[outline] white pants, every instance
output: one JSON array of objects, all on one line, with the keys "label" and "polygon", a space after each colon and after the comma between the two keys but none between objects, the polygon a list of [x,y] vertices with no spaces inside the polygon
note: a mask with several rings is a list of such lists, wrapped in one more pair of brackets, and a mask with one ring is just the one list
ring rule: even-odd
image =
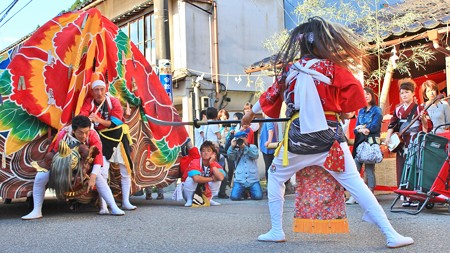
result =
[{"label": "white pants", "polygon": [[[107,160],[105,156],[103,156],[103,165],[101,171],[102,176],[106,179],[108,179],[109,175],[110,162]],[[125,178],[126,180],[130,179],[130,176],[126,167],[126,166],[120,163],[119,166],[121,177],[123,179]]]},{"label": "white pants", "polygon": [[[183,185],[183,190],[184,194],[191,194],[193,195],[197,187],[198,183],[194,182],[195,181],[191,178],[193,177],[187,177],[186,180]],[[208,182],[212,195],[212,197],[217,196],[219,191],[220,187],[222,181],[217,181],[213,182]],[[183,196],[186,201],[187,196]]]},{"label": "white pants", "polygon": [[[121,177],[122,202],[122,208],[124,208],[128,210],[132,210],[136,209],[136,207],[130,203],[129,199],[131,191],[131,178],[125,165],[121,163],[120,162],[119,166]],[[101,175],[106,179],[108,178],[110,163],[104,156],[103,158],[103,162],[104,162]],[[105,206],[102,202],[102,206],[105,207]]]},{"label": "white pants", "polygon": [[[285,182],[291,178],[296,172],[306,167],[315,165],[324,167],[323,166],[328,153],[313,154],[307,155],[299,155],[288,152],[289,165],[285,167],[282,166],[282,160],[284,149],[282,148],[278,156],[274,158],[272,165],[269,169],[268,195],[269,203],[277,201],[284,203]],[[358,172],[347,143],[341,143],[340,145],[344,152],[345,166],[345,172],[338,172],[328,171],[342,186],[346,188],[359,203],[359,204],[366,212],[363,219],[371,223],[377,223],[372,217],[368,217],[367,212],[384,212],[375,197],[365,183]]]}]

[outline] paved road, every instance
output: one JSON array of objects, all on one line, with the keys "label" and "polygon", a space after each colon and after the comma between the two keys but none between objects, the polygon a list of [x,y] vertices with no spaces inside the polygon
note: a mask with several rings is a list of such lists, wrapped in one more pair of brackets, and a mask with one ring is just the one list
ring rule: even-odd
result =
[{"label": "paved road", "polygon": [[257,236],[269,229],[269,219],[267,199],[260,201],[239,201],[222,200],[222,206],[203,208],[184,208],[183,203],[170,200],[170,193],[166,193],[166,199],[146,201],[143,197],[132,197],[132,202],[138,206],[138,210],[128,212],[123,217],[98,216],[95,208],[86,206],[74,213],[65,204],[52,199],[46,199],[43,210],[45,218],[32,221],[23,221],[19,218],[28,212],[26,203],[18,199],[9,205],[0,204],[0,252],[121,252],[274,252],[436,252],[450,252],[450,216],[447,206],[439,206],[416,215],[389,212],[388,209],[395,195],[381,195],[377,196],[393,225],[398,231],[415,239],[416,243],[412,246],[393,250],[387,249],[384,245],[384,238],[375,226],[361,221],[362,211],[358,205],[348,206],[347,211],[351,230],[349,234],[341,235],[320,235],[296,234],[291,231],[293,218],[294,196],[288,195],[285,203],[284,224],[288,242],[284,243],[265,243],[256,241]]}]

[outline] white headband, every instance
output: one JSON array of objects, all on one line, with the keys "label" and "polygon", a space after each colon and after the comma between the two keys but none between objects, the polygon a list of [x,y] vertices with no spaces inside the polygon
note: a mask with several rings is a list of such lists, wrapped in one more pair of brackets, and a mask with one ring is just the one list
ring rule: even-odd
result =
[{"label": "white headband", "polygon": [[100,80],[95,80],[97,81],[92,82],[91,87],[93,89],[97,87],[101,86],[106,88],[106,85],[104,81]]}]

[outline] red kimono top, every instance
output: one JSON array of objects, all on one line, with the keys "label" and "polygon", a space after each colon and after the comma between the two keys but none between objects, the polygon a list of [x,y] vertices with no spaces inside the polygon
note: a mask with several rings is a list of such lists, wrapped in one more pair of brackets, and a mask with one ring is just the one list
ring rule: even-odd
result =
[{"label": "red kimono top", "polygon": [[[402,105],[397,106],[392,114],[393,115],[391,119],[389,124],[388,129],[392,129],[396,132],[400,132],[400,128],[403,123],[408,124],[407,119],[416,104],[418,108],[411,114],[411,119],[417,116],[423,111],[424,107],[415,103],[412,103],[406,108]],[[402,136],[405,146],[408,146],[410,142],[412,137],[419,132],[422,131],[423,126],[421,120],[416,120],[411,126]],[[426,125],[427,133],[431,131],[433,127],[432,121],[429,119],[427,119],[427,127]]]},{"label": "red kimono top", "polygon": [[[105,101],[100,109],[97,113],[98,116],[105,120],[111,121],[112,123],[111,127],[119,125],[123,123],[123,118],[124,112],[119,100],[119,99],[110,96],[106,96]],[[95,100],[91,97],[86,98],[80,110],[80,115],[83,115],[89,117],[89,115],[97,110],[99,106],[95,102]],[[100,124],[94,126],[96,130],[101,130],[107,128],[104,126]]]},{"label": "red kimono top", "polygon": [[[312,65],[310,69],[320,72],[331,79],[330,85],[324,83],[318,80],[314,80],[319,96],[321,99],[323,110],[338,113],[346,113],[355,111],[367,105],[365,99],[363,88],[361,84],[350,71],[342,67],[327,60],[321,60]],[[289,83],[284,82],[285,78],[290,73],[286,73],[285,75],[278,77],[279,82],[275,82],[260,98],[259,101],[262,109],[265,114],[272,118],[279,118],[282,102],[285,101],[289,109],[289,104],[295,102],[294,91],[294,87],[298,84],[295,78]],[[305,66],[310,58],[305,58],[300,60],[300,65]],[[326,115],[326,119],[336,120],[335,116],[330,115]],[[289,117],[293,115],[286,115]]]},{"label": "red kimono top", "polygon": [[[98,134],[95,130],[91,129],[90,129],[88,137],[86,143],[89,147],[94,146],[98,147],[99,153],[94,159],[94,164],[93,162],[94,166],[95,164],[103,166],[103,162],[102,145],[100,138]],[[61,130],[58,134],[56,138],[56,140],[53,144],[52,150],[55,152],[58,152],[58,148],[60,140],[64,139],[66,142],[70,142],[70,139],[74,139],[76,137],[67,135],[71,135],[71,128],[66,127]]]},{"label": "red kimono top", "polygon": [[[213,173],[211,169],[212,167],[216,167],[225,176],[226,174],[225,172],[218,162],[213,162],[208,166],[201,166],[201,159],[203,158],[197,158],[199,159],[194,159],[191,161],[189,166],[185,172],[185,175],[192,177],[196,175],[199,175],[205,177],[212,177]],[[204,193],[207,198],[213,197],[212,196],[211,190],[208,183],[205,183],[205,191]],[[186,178],[185,176],[182,180],[182,182],[184,178],[184,182]]]}]

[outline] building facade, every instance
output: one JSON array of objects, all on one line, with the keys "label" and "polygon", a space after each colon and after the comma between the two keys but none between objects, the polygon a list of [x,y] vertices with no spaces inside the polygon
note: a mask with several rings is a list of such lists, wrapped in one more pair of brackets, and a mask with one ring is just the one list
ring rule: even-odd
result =
[{"label": "building facade", "polygon": [[[263,46],[263,42],[284,28],[284,0],[263,0],[253,1],[231,0],[156,0],[152,1],[144,0],[96,0],[85,2],[81,9],[97,8],[123,30],[144,54],[147,60],[154,66],[158,66],[159,60],[167,58],[170,60],[173,80],[173,103],[181,115],[184,121],[192,121],[204,107],[213,106],[219,109],[223,108],[231,112],[242,111],[243,105],[247,102],[255,102],[258,97],[258,93],[269,86],[274,79],[263,73],[248,75],[243,71],[252,63],[266,56],[268,52]],[[167,34],[161,31],[167,29]],[[192,134],[192,128],[187,131]]]}]

